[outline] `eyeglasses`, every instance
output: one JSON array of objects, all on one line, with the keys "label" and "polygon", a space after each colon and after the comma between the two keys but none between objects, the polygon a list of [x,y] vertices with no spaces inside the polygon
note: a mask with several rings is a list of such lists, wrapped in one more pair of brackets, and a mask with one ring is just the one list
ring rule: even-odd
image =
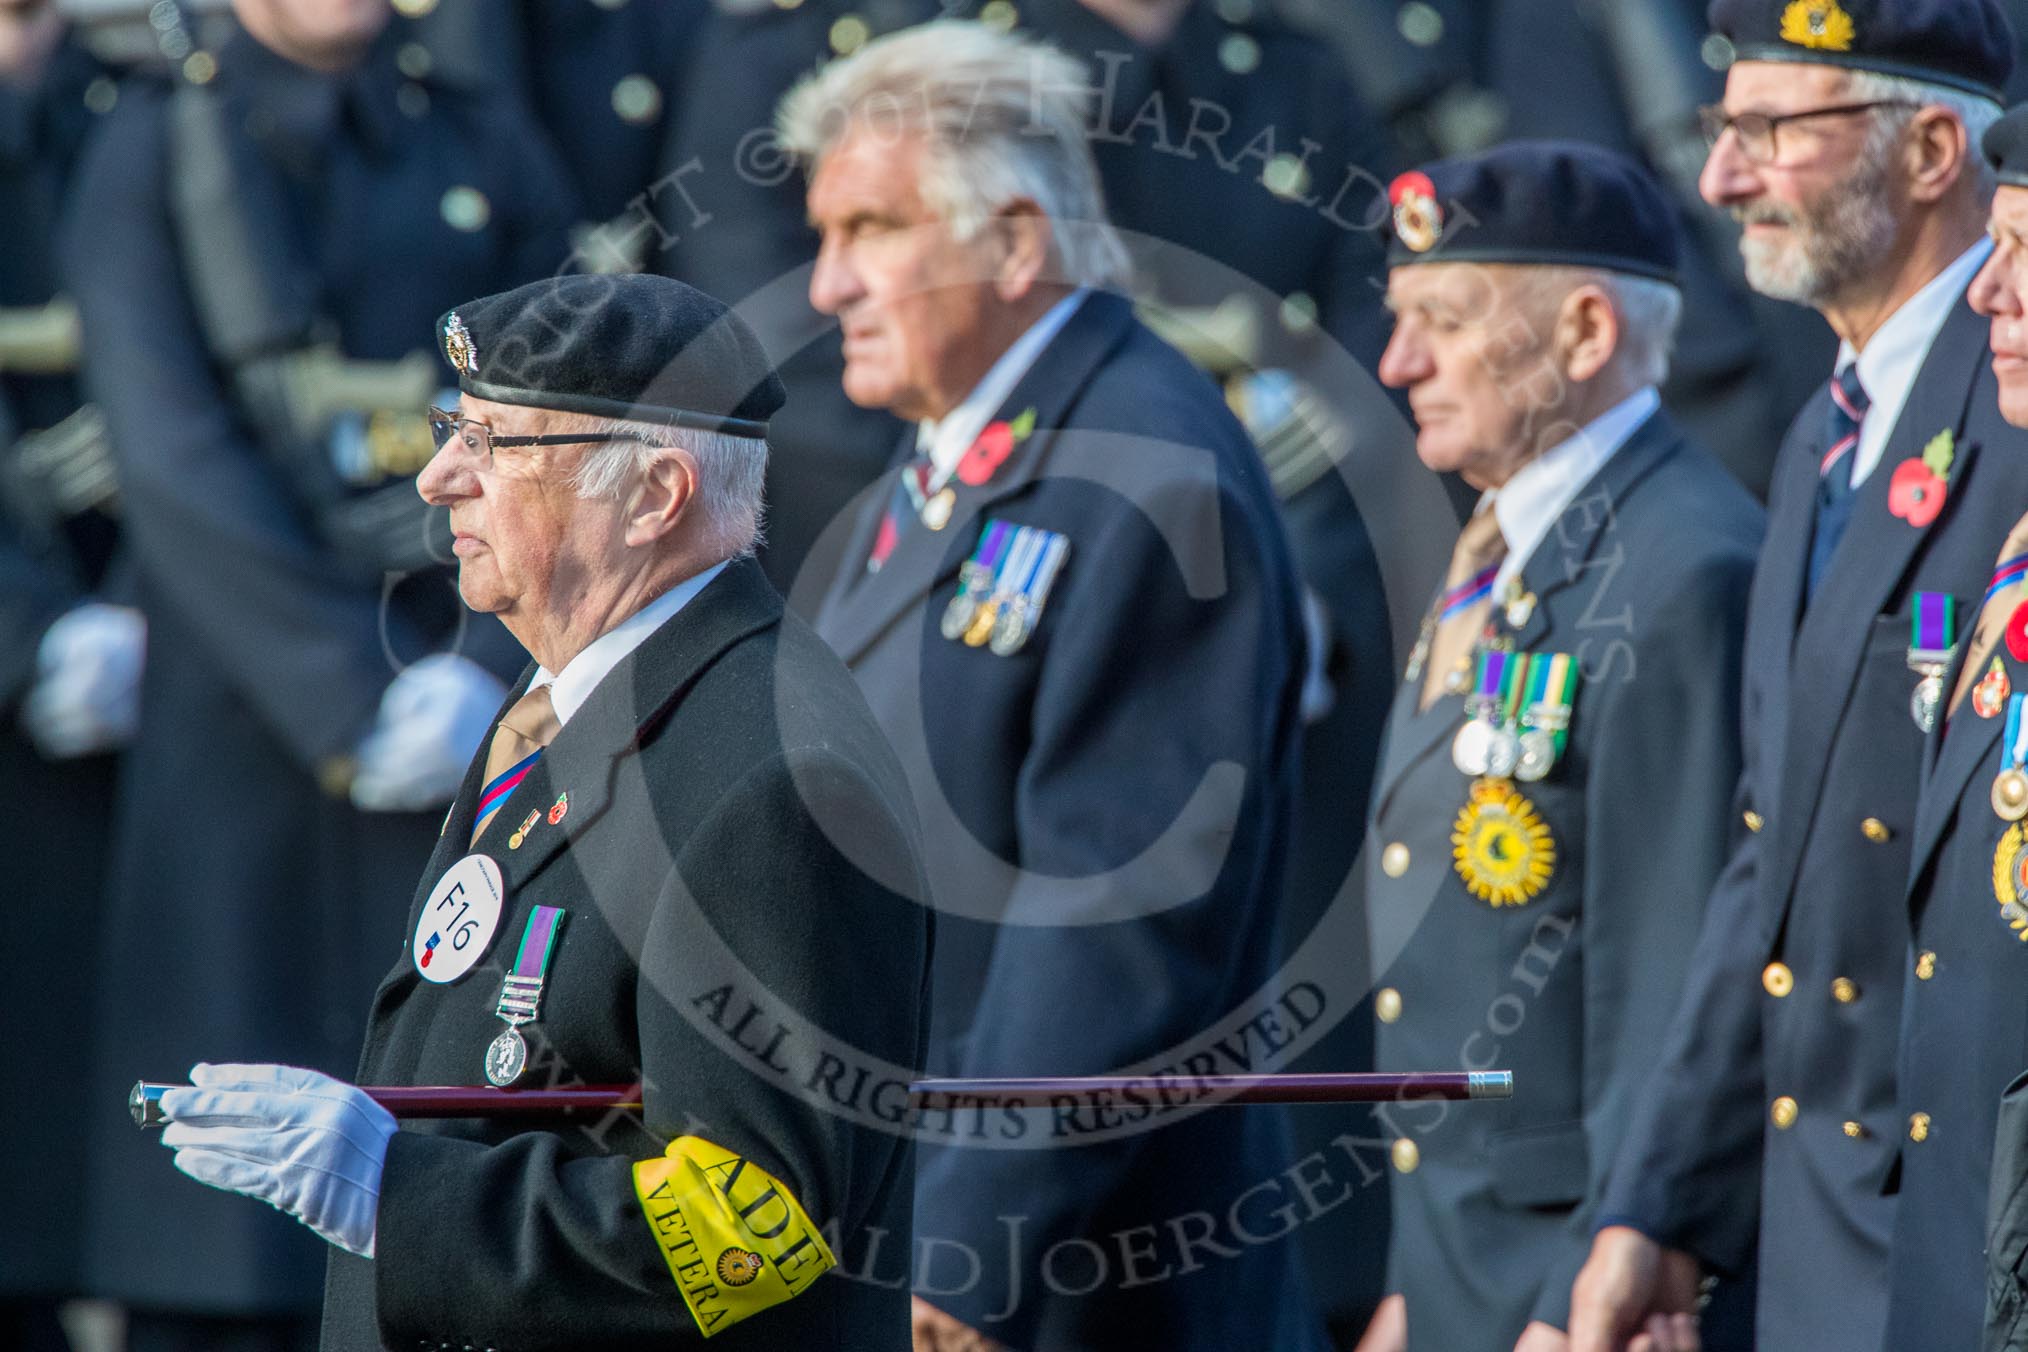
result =
[{"label": "eyeglasses", "polygon": [[1699,110],[1700,124],[1708,146],[1714,147],[1728,129],[1734,132],[1741,150],[1750,162],[1772,166],[1778,158],[1777,132],[1783,124],[1815,118],[1852,115],[1884,107],[1919,107],[1923,105],[1909,100],[1875,100],[1781,114],[1752,112],[1730,115],[1720,106],[1706,106]]},{"label": "eyeglasses", "polygon": [[461,417],[432,406],[427,415],[434,446],[440,452],[456,438],[464,450],[488,466],[492,465],[494,449],[503,447],[583,445],[622,441],[645,441],[642,437],[628,433],[611,432],[595,434],[570,433],[533,435],[498,435],[483,423]]}]

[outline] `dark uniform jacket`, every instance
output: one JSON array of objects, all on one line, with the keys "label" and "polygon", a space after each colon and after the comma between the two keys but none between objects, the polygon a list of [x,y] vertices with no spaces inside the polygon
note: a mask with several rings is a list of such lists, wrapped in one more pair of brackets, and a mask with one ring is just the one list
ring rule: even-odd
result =
[{"label": "dark uniform jacket", "polygon": [[[444,986],[421,980],[407,944],[435,883],[467,850],[485,758],[476,758],[401,928],[382,924],[377,939],[402,955],[376,995],[357,1079],[360,1084],[479,1084],[486,1046],[503,1028],[494,1006],[531,908],[564,907],[524,1084],[644,1084],[644,1111],[544,1129],[510,1121],[410,1122],[390,1142],[371,1262],[333,1250],[327,1288],[324,1348],[644,1349],[702,1342],[635,1192],[632,1168],[680,1135],[698,1135],[753,1162],[785,1185],[838,1249],[874,1228],[904,1245],[910,1222],[908,1140],[826,1086],[823,1057],[833,1055],[903,1082],[919,1061],[925,1029],[929,934],[906,785],[861,697],[832,654],[783,608],[754,563],[733,563],[599,683],[474,844],[503,869],[507,896],[490,952],[467,976]],[[717,1331],[712,1348],[896,1348],[907,1342],[907,1294],[829,1273],[789,1300]]]},{"label": "dark uniform jacket", "polygon": [[[1893,1237],[1886,1348],[1973,1347],[1977,1342],[1986,1286],[1986,1206],[2001,1093],[2028,1065],[2028,922],[2014,923],[2001,908],[2024,900],[2020,879],[2028,878],[2024,831],[1999,817],[1992,804],[1993,779],[2012,758],[2004,742],[2007,701],[1990,717],[1979,717],[1969,696],[1925,747],[1921,793],[1912,838],[1909,904],[1915,952],[1906,966],[1898,1079],[1900,1165]],[[2028,436],[1992,415],[1978,419],[1988,464],[2012,461],[2017,483],[2028,476]],[[1996,410],[1997,384],[1989,363],[1974,354],[1960,380],[1971,385],[1971,409]],[[2024,689],[2028,670],[2003,641],[1973,675],[1983,677],[1997,657],[2013,690]],[[1970,659],[1973,610],[1960,621],[1959,664]],[[1955,689],[1959,665],[1945,673],[1944,691]],[[1959,602],[1976,608],[1977,592]]]},{"label": "dark uniform jacket", "polygon": [[[396,671],[432,651],[463,650],[510,680],[521,662],[498,622],[464,612],[447,569],[369,580],[325,543],[220,369],[193,303],[171,202],[169,89],[140,75],[126,81],[78,175],[65,224],[63,267],[83,317],[86,386],[110,423],[122,485],[123,522],[149,627],[140,734],[127,756],[103,956],[98,1103],[118,1102],[138,1076],[177,1076],[201,1058],[277,1061],[344,1073],[357,1055],[363,1010],[385,959],[373,938],[393,924],[437,829],[439,813],[363,814],[320,786],[320,773],[355,750]],[[316,281],[316,302],[347,357],[390,360],[430,347],[435,318],[455,303],[549,273],[563,256],[570,195],[549,151],[512,100],[430,80],[409,95],[393,61],[407,34],[397,20],[364,64],[346,76],[316,75],[239,36],[219,48],[213,89],[277,182],[285,210],[246,225],[279,233]],[[191,1186],[113,1113],[96,1118],[90,1218],[94,1280],[102,1294],[150,1306],[245,1314],[314,1310],[323,1246],[285,1218]]]},{"label": "dark uniform jacket", "polygon": [[[1959,302],[1940,328],[1875,469],[1858,491],[1847,530],[1808,608],[1802,597],[1829,394],[1823,391],[1801,411],[1776,464],[1767,544],[1755,577],[1747,640],[1741,809],[1747,828],[1712,894],[1679,1014],[1621,1159],[1601,1218],[1625,1222],[1726,1272],[1745,1267],[1759,1238],[1758,1338],[1764,1347],[1877,1346],[1885,1323],[1894,1165],[1906,1131],[1894,1088],[1902,988],[1910,966],[1906,888],[1924,741],[1909,708],[1917,675],[1906,665],[1915,592],[1953,594],[1960,614],[1973,614],[2004,536],[2028,497],[2028,461],[2007,452],[2014,439],[1968,373],[1984,363],[1985,322]],[[1925,528],[1889,514],[1892,472],[1945,428],[1955,430],[1957,454],[1942,514]]]},{"label": "dark uniform jacket", "polygon": [[[53,763],[42,759],[16,720],[34,681],[38,648],[50,624],[103,583],[111,557],[112,525],[99,512],[81,512],[58,521],[22,502],[0,463],[0,776],[14,806],[0,822],[0,851],[9,861],[10,936],[0,951],[0,975],[17,1003],[13,1034],[26,1052],[0,1064],[0,1096],[41,1106],[0,1119],[0,1154],[35,1164],[0,1176],[0,1307],[11,1299],[77,1294],[83,1258],[78,1197],[89,1169],[85,1135],[77,1128],[91,1108],[88,1050],[77,1034],[91,1019],[95,964],[51,961],[52,954],[89,952],[99,933],[108,824],[115,781],[113,756],[93,756]],[[83,93],[102,72],[86,54],[66,42],[33,83],[0,88],[0,307],[41,307],[55,295],[54,233],[56,213],[91,121]],[[52,425],[74,411],[78,394],[69,378],[0,373],[0,462],[13,453],[16,436]]]},{"label": "dark uniform jacket", "polygon": [[2010,1082],[2000,1100],[1985,1221],[1986,1241],[1985,1267],[1986,1281],[1985,1330],[1980,1346],[1984,1352],[2021,1352],[2028,1347],[2028,1071]]},{"label": "dark uniform jacket", "polygon": [[[1074,1075],[1173,1065],[1194,1054],[1230,1072],[1203,1034],[1269,981],[1292,770],[1301,640],[1293,575],[1258,459],[1204,377],[1138,323],[1120,297],[1088,295],[1000,408],[1001,420],[1034,410],[1036,430],[983,485],[961,488],[945,529],[910,524],[878,574],[863,566],[895,480],[886,475],[866,495],[816,626],[857,675],[912,779],[939,917],[930,1071],[943,1075]],[[916,1192],[921,1295],[1011,1347],[1311,1347],[1312,1321],[1291,1243],[1183,1230],[1219,1250],[1180,1249],[1169,1218],[1226,1218],[1242,1192],[1288,1165],[1280,1118],[1258,1109],[1217,1108],[1168,1124],[1146,1107],[991,1120],[986,1142],[969,1149],[971,1114],[926,1127]],[[1043,528],[1068,540],[1068,557],[1028,644],[1007,656],[943,637],[939,626],[964,564],[991,519]],[[1273,1068],[1259,1038],[1226,1040],[1256,1070]]]},{"label": "dark uniform jacket", "polygon": [[1512,1070],[1517,1089],[1511,1102],[1390,1104],[1375,1114],[1392,1145],[1394,1214],[1388,1289],[1405,1294],[1411,1349],[1507,1351],[1531,1320],[1565,1326],[1571,1284],[1589,1249],[1595,1211],[1634,1102],[1673,1011],[1706,888],[1724,861],[1738,766],[1738,690],[1747,588],[1762,527],[1761,510],[1728,472],[1656,412],[1577,491],[1518,575],[1533,606],[1493,608],[1492,633],[1522,654],[1571,653],[1581,669],[1566,752],[1544,780],[1515,784],[1551,832],[1555,869],[1537,897],[1497,908],[1470,892],[1453,861],[1453,832],[1474,784],[1452,763],[1452,740],[1463,723],[1463,696],[1448,693],[1418,713],[1423,675],[1411,667],[1391,714],[1366,853],[1378,996],[1377,1062],[1384,1071]]}]

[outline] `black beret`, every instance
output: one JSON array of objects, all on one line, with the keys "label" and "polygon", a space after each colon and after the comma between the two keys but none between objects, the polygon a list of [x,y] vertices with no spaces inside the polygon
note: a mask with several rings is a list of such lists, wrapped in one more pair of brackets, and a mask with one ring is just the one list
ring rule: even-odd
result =
[{"label": "black beret", "polygon": [[2014,108],[1988,128],[1982,139],[1983,152],[1996,171],[1999,182],[2004,185],[2028,188],[2028,103]]},{"label": "black beret", "polygon": [[715,298],[671,278],[649,275],[572,274],[538,281],[460,305],[437,322],[441,344],[465,394],[496,402],[755,436],[765,436],[767,421],[786,399],[786,392],[758,338],[740,318]]},{"label": "black beret", "polygon": [[1711,0],[1707,16],[1712,30],[1730,41],[1736,59],[1820,63],[1937,83],[1997,101],[2013,67],[2017,43],[2001,0]]},{"label": "black beret", "polygon": [[1394,225],[1388,260],[1390,266],[1435,262],[1525,263],[1593,267],[1675,282],[1678,252],[1676,216],[1667,196],[1642,165],[1614,152],[1576,142],[1514,141],[1474,155],[1440,161],[1396,178],[1389,190]]}]

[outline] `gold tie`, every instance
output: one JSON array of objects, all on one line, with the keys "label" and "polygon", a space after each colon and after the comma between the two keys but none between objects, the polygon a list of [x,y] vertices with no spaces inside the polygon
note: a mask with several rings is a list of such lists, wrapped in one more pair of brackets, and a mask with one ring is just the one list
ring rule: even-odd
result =
[{"label": "gold tie", "polygon": [[550,684],[544,684],[530,689],[503,715],[488,748],[482,782],[482,797],[476,815],[471,839],[474,843],[520,781],[520,776],[508,773],[552,742],[561,725],[553,709]]},{"label": "gold tie", "polygon": [[1997,587],[1981,605],[1967,659],[1963,665],[1949,705],[1949,713],[1954,715],[1960,703],[1982,677],[1989,659],[1996,650],[2013,613],[2028,597],[2028,574],[2017,573],[2003,584],[2001,575],[2028,551],[2028,516],[2023,516],[2011,529],[2001,549],[1996,567],[1995,583]]},{"label": "gold tie", "polygon": [[1485,626],[1492,604],[1492,577],[1508,550],[1494,511],[1489,505],[1466,523],[1455,545],[1443,592],[1435,607],[1435,623],[1419,707],[1425,711],[1444,693],[1446,680],[1454,672],[1463,670],[1468,681],[1471,656]]}]

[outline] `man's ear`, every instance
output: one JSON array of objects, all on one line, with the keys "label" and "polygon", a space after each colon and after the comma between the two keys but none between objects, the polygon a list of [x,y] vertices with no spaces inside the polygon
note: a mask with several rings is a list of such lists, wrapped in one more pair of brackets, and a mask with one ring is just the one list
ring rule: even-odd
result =
[{"label": "man's ear", "polygon": [[624,541],[630,547],[645,547],[664,539],[674,532],[691,510],[699,489],[699,468],[695,457],[686,449],[672,448],[657,456],[629,495],[625,512]]},{"label": "man's ear", "polygon": [[1917,111],[1904,141],[1904,162],[1908,173],[1910,196],[1919,203],[1931,203],[1941,199],[1962,177],[1978,172],[1971,160],[1973,152],[1963,124],[1939,107],[1929,106]]},{"label": "man's ear", "polygon": [[1018,198],[1001,208],[994,218],[993,227],[1002,237],[1004,244],[994,279],[996,292],[1002,301],[1015,302],[1024,299],[1039,282],[1046,280],[1054,238],[1050,220],[1033,199]]},{"label": "man's ear", "polygon": [[1570,292],[1562,303],[1558,319],[1555,349],[1567,379],[1579,383],[1593,379],[1610,362],[1621,341],[1620,317],[1607,293],[1597,285],[1583,285]]}]

